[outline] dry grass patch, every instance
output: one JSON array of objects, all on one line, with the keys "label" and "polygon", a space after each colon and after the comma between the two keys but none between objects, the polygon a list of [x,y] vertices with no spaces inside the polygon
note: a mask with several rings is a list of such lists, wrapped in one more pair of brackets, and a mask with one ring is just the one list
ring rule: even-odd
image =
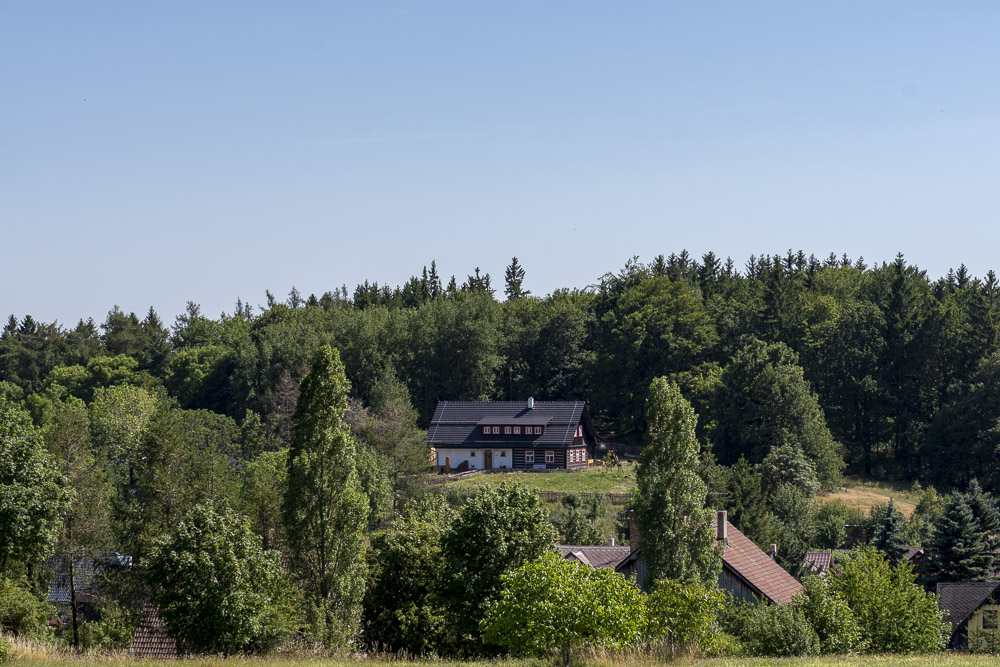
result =
[{"label": "dry grass patch", "polygon": [[818,497],[825,502],[839,500],[849,507],[861,509],[866,515],[874,505],[887,504],[891,498],[894,502],[896,507],[908,519],[914,510],[919,499],[919,492],[906,488],[893,486],[888,484],[851,479],[847,479],[844,486],[837,491],[820,493]]}]

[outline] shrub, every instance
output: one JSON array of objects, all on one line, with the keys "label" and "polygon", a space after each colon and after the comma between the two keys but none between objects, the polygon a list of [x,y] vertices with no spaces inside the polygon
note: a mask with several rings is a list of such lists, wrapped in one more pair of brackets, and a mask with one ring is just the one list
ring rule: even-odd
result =
[{"label": "shrub", "polygon": [[28,589],[26,580],[16,581],[0,577],[0,629],[9,634],[22,636],[34,639],[47,640],[52,638],[52,632],[47,622],[54,616],[49,605],[37,599]]},{"label": "shrub", "polygon": [[0,636],[0,664],[4,664],[12,662],[14,658],[14,654],[12,646],[7,640]]},{"label": "shrub", "polygon": [[848,654],[864,651],[867,646],[863,633],[852,611],[845,600],[831,589],[829,577],[812,576],[804,580],[804,591],[796,598],[796,602],[819,637],[821,653]]},{"label": "shrub", "polygon": [[728,605],[723,616],[723,630],[736,636],[740,642],[742,654],[751,656],[780,657],[817,655],[820,651],[820,643],[819,638],[802,609],[792,605],[774,605],[763,603],[756,605],[744,603]]},{"label": "shrub", "polygon": [[1000,631],[993,629],[984,629],[974,628],[969,630],[968,635],[968,651],[972,653],[996,654],[1000,654]]},{"label": "shrub", "polygon": [[81,623],[79,630],[81,647],[108,651],[116,651],[127,650],[131,644],[138,620],[137,615],[122,609],[116,605],[110,605],[101,610],[100,620]]}]

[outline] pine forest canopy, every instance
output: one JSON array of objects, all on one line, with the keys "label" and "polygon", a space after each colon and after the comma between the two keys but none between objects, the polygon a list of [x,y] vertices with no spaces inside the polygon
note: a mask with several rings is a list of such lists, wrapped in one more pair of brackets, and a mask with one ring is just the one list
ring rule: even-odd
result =
[{"label": "pine forest canopy", "polygon": [[[113,447],[121,476],[146,474],[128,453],[151,432],[179,442],[200,438],[221,456],[252,456],[288,445],[301,380],[323,344],[339,349],[353,396],[374,408],[389,397],[406,397],[416,411],[416,424],[426,425],[438,400],[585,400],[603,432],[628,439],[647,430],[642,408],[651,379],[664,376],[677,385],[698,415],[697,436],[720,462],[760,464],[772,449],[784,446],[829,457],[816,463],[820,483],[839,475],[838,450],[850,473],[964,488],[976,477],[988,491],[1000,489],[1000,471],[993,459],[998,437],[1000,374],[1000,282],[992,271],[977,279],[962,266],[935,280],[900,256],[877,265],[832,255],[824,259],[789,251],[786,255],[752,256],[742,268],[709,252],[699,260],[684,252],[642,263],[635,258],[589,287],[559,290],[541,298],[529,292],[531,270],[512,260],[500,290],[478,268],[464,280],[443,280],[435,263],[399,287],[370,283],[305,297],[294,289],[284,302],[270,294],[259,309],[238,301],[232,313],[208,318],[194,303],[169,328],[152,309],[142,316],[113,308],[100,324],[91,318],[70,328],[12,315],[0,335],[0,397],[27,410],[37,427],[47,428],[65,400],[80,399],[110,431],[102,446]],[[165,397],[192,414],[178,421],[152,405]],[[742,404],[726,399],[746,389]],[[205,494],[219,493],[217,484],[207,482]],[[181,422],[204,425],[191,432]]]}]

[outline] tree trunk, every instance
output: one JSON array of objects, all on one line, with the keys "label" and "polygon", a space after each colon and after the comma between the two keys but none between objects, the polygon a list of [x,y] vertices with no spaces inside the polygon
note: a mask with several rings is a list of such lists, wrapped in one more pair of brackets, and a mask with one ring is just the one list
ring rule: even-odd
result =
[{"label": "tree trunk", "polygon": [[563,654],[563,667],[570,667],[570,642],[567,638],[564,643],[562,654]]},{"label": "tree trunk", "polygon": [[79,635],[78,622],[77,601],[75,583],[75,563],[72,553],[69,559],[69,578],[71,598],[71,612],[73,632],[73,645],[75,649],[79,650]]}]

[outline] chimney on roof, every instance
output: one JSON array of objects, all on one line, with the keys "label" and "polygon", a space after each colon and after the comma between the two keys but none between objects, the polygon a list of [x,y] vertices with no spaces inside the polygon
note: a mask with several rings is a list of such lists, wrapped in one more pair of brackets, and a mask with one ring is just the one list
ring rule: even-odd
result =
[{"label": "chimney on roof", "polygon": [[615,546],[615,539],[616,538],[612,537],[608,539],[607,546]]},{"label": "chimney on roof", "polygon": [[773,559],[771,560],[776,560],[777,550],[777,545],[773,543],[772,543],[768,552],[767,555]]},{"label": "chimney on roof", "polygon": [[534,406],[534,401],[533,397],[529,397],[527,400],[527,408],[528,410],[532,410]]},{"label": "chimney on roof", "polygon": [[716,512],[716,524],[717,540],[727,544],[727,511],[721,510]]},{"label": "chimney on roof", "polygon": [[634,510],[630,510],[628,515],[629,521],[629,531],[630,551],[633,553],[639,549],[640,545],[640,533],[638,525],[635,519]]}]

